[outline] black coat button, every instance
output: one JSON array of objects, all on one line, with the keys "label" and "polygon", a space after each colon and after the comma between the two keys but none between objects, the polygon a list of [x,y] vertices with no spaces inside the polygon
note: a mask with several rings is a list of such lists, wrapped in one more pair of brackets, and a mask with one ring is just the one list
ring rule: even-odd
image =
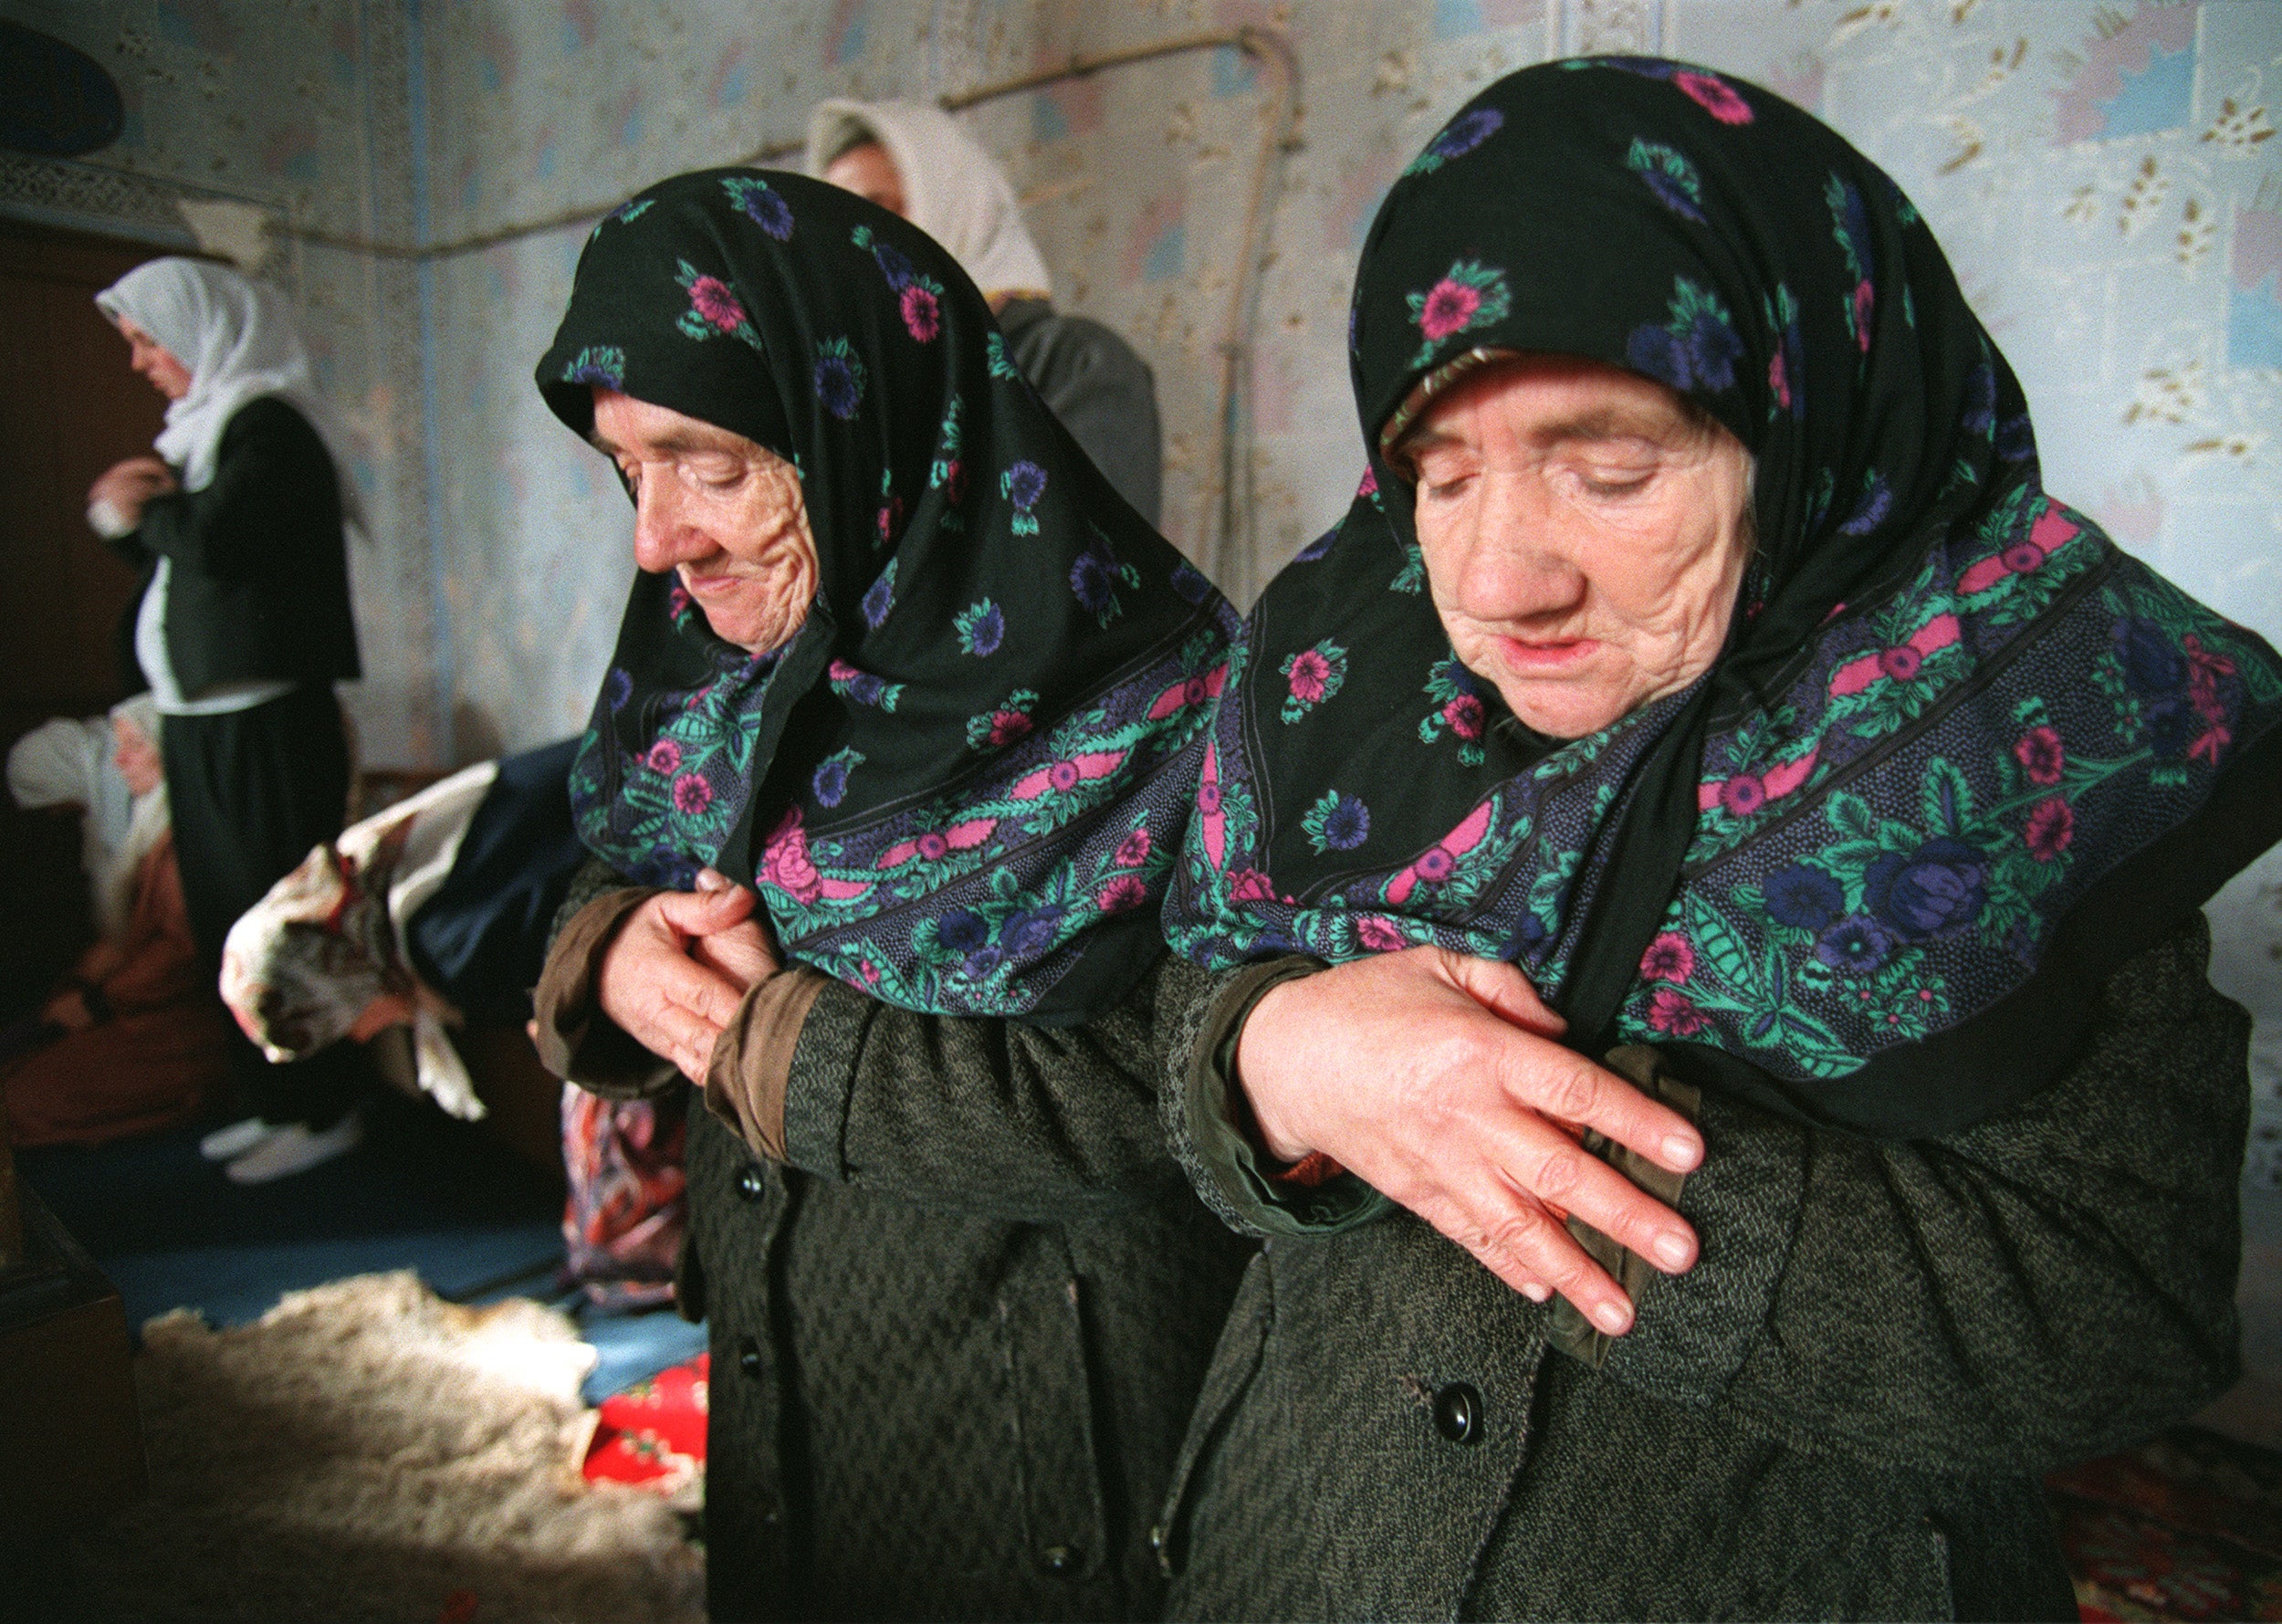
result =
[{"label": "black coat button", "polygon": [[1040,1563],[1042,1569],[1051,1576],[1061,1577],[1073,1575],[1082,1564],[1082,1553],[1078,1548],[1066,1545],[1055,1545],[1046,1547],[1040,1555]]},{"label": "black coat button", "polygon": [[1441,1388],[1433,1396],[1432,1411],[1434,1424],[1442,1436],[1454,1443],[1471,1445],[1480,1441],[1484,1425],[1484,1409],[1482,1397],[1471,1384],[1455,1381]]},{"label": "black coat button", "polygon": [[767,1188],[765,1177],[759,1166],[748,1165],[738,1175],[736,1187],[740,1197],[748,1202],[759,1201],[765,1194]]},{"label": "black coat button", "polygon": [[738,1364],[743,1374],[749,1378],[757,1378],[761,1376],[764,1367],[762,1353],[757,1338],[749,1335],[740,1339],[738,1351]]}]

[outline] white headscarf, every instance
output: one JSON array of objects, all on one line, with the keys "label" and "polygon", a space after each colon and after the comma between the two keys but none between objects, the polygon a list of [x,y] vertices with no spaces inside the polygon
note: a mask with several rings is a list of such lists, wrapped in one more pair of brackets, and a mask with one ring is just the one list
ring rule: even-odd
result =
[{"label": "white headscarf", "polygon": [[987,296],[1024,292],[1050,298],[1052,287],[1048,270],[1022,220],[1015,194],[991,157],[938,107],[905,100],[873,103],[836,99],[821,101],[811,113],[806,167],[820,179],[830,163],[852,147],[872,140],[882,144],[898,172],[909,219],[947,249]]},{"label": "white headscarf", "polygon": [[280,396],[302,414],[323,439],[334,462],[345,519],[361,525],[361,506],[351,468],[348,440],[318,393],[308,353],[287,306],[274,291],[224,266],[171,256],[144,263],[97,295],[94,301],[110,320],[130,319],[183,364],[192,374],[189,391],[166,407],[165,427],[153,445],[161,458],[179,469],[184,489],[202,490],[215,477],[220,441],[227,423],[244,405],[262,397]]},{"label": "white headscarf", "polygon": [[125,718],[156,746],[160,731],[159,713],[147,694],[124,702],[105,717],[53,719],[25,734],[7,753],[6,772],[9,790],[18,804],[29,809],[74,805],[83,808],[82,864],[89,876],[97,926],[105,938],[116,937],[124,929],[132,908],[135,877],[144,857],[171,825],[164,783],[140,797],[132,794],[116,764],[112,718]]}]

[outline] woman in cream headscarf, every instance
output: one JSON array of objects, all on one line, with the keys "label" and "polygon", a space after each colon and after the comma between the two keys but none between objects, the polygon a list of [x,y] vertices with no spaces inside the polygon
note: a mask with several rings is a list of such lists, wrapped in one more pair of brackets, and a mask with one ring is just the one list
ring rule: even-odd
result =
[{"label": "woman in cream headscarf", "polygon": [[[131,345],[131,364],[171,402],[155,453],[118,463],[89,489],[89,523],[147,576],[136,625],[135,650],[165,724],[162,749],[190,924],[211,983],[231,924],[317,843],[340,832],[347,801],[350,755],[333,682],[361,674],[349,599],[343,525],[358,517],[352,487],[340,476],[340,443],[316,393],[307,351],[275,296],[226,267],[170,257],[139,266],[95,300]],[[312,1166],[356,1143],[355,1066],[336,1053],[288,1068],[272,1066],[241,1041],[234,1067],[256,1116],[210,1138],[204,1148],[240,1182],[256,1182]]]},{"label": "woman in cream headscarf", "polygon": [[17,1145],[93,1144],[162,1128],[191,1117],[227,1077],[230,1029],[193,944],[172,837],[159,749],[160,716],[147,696],[137,696],[101,718],[57,719],[30,733],[8,752],[8,788],[21,806],[83,809],[84,861],[93,885],[99,938],[79,958],[34,1016],[0,1034],[0,1093],[10,1138]]},{"label": "woman in cream headscarf", "polygon": [[988,297],[1013,362],[1122,496],[1155,528],[1161,511],[1161,447],[1153,378],[1147,366],[1118,335],[1098,322],[1054,312],[1050,275],[1021,217],[1020,204],[997,163],[946,113],[933,105],[904,100],[874,103],[835,99],[819,103],[810,116],[807,170],[912,221],[947,248]]}]

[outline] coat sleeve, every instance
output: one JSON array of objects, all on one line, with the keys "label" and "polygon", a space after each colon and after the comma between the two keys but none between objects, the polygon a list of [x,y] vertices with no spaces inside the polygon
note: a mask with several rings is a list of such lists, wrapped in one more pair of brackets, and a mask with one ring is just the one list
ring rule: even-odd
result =
[{"label": "coat sleeve", "polygon": [[535,1044],[540,1060],[550,1072],[602,1097],[620,1100],[652,1096],[672,1091],[681,1075],[675,1066],[645,1050],[601,1010],[598,985],[602,959],[627,916],[655,891],[631,885],[599,858],[589,856],[574,875],[553,920],[544,965],[532,994]]},{"label": "coat sleeve", "polygon": [[901,1198],[1016,1221],[1048,1221],[1154,1202],[1185,1186],[1159,1126],[1157,1079],[1164,1062],[1159,1005],[1209,977],[1180,961],[1161,956],[1119,1006],[1083,1024],[1046,1028],[1004,1019],[928,1015],[890,1006],[829,979],[814,990],[793,1050],[783,1103],[784,1160],[821,1179],[891,1189]]},{"label": "coat sleeve", "polygon": [[2208,927],[2198,913],[2180,932],[2126,964],[2093,992],[2099,1010],[2088,1044],[2058,1084],[1953,1136],[1914,1142],[1871,1141],[1799,1126],[1707,1095],[1701,1120],[1709,1154],[1680,1200],[1702,1239],[1702,1262],[1688,1275],[1648,1281],[1634,1333],[1609,1345],[1602,1373],[1655,1396],[1694,1405],[1722,1404],[1769,1436],[1935,1471],[2036,1472],[2124,1446],[2184,1418],[2227,1388],[2239,1372],[2234,1287],[2240,1252],[2238,1182],[2248,1120],[2247,1015],[2207,984]]},{"label": "coat sleeve", "polygon": [[337,477],[322,441],[301,415],[281,401],[256,400],[232,416],[222,435],[214,479],[202,490],[155,497],[144,508],[141,523],[121,551],[167,557],[181,567],[225,582],[239,581],[290,566],[278,551],[302,536],[339,536],[340,505]]}]

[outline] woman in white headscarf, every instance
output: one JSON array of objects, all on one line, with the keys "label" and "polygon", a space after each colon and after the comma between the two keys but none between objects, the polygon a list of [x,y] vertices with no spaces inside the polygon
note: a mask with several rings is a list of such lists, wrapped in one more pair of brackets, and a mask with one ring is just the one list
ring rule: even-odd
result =
[{"label": "woman in white headscarf", "polygon": [[[361,674],[348,587],[344,525],[358,517],[353,489],[342,475],[341,443],[316,393],[308,354],[282,303],[269,291],[220,265],[169,257],[141,265],[95,299],[131,347],[131,364],[171,402],[152,456],[126,459],[104,474],[89,490],[89,523],[147,576],[136,622],[135,653],[162,716],[164,767],[189,920],[209,978],[218,973],[224,940],[233,921],[343,822],[350,770],[345,728],[332,683]],[[354,1146],[361,1132],[353,1106],[360,1075],[352,1056],[332,1052],[290,1066],[272,1066],[240,1039],[233,1065],[255,1116],[209,1137],[203,1148],[239,1182],[259,1182],[315,1165]]]},{"label": "woman in white headscarf", "polygon": [[[99,938],[117,938],[125,929],[133,904],[136,874],[145,855],[170,827],[163,779],[153,780],[141,793],[130,784],[145,762],[156,772],[160,717],[149,694],[141,694],[113,707],[106,716],[54,718],[27,732],[7,751],[7,786],[16,804],[27,809],[79,808],[82,813],[82,864],[89,876],[93,919]],[[138,772],[131,776],[119,763],[131,758],[138,764]]]},{"label": "woman in white headscarf", "polygon": [[808,172],[905,216],[948,249],[988,298],[1006,340],[1010,358],[1115,488],[1155,528],[1161,513],[1161,435],[1150,369],[1119,336],[1099,322],[1054,311],[1050,274],[1022,220],[1018,199],[993,159],[945,112],[927,103],[901,100],[872,103],[835,99],[818,103],[809,120]]},{"label": "woman in white headscarf", "polygon": [[0,1033],[0,1096],[14,1144],[92,1144],[165,1127],[195,1116],[228,1079],[231,1029],[193,940],[171,836],[159,745],[160,721],[147,696],[138,696],[99,718],[57,718],[27,735],[8,752],[9,791],[24,807],[82,808],[85,861],[93,883],[99,934],[33,1017]]}]

